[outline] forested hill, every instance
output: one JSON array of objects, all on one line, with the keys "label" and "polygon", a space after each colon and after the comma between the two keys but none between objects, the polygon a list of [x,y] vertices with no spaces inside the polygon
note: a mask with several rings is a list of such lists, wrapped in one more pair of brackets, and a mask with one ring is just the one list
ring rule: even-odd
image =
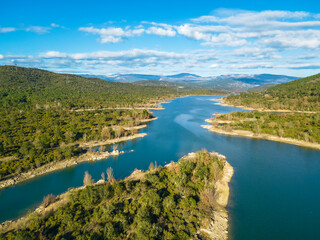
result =
[{"label": "forested hill", "polygon": [[154,86],[140,86],[128,83],[123,83],[111,82],[96,78],[86,78],[81,76],[68,74],[60,74],[38,69],[9,66],[0,66],[0,101],[1,109],[6,109],[17,108],[21,109],[47,106],[57,106],[69,108],[111,107],[128,106],[143,104],[147,103],[152,99],[174,96],[176,91],[170,88]]},{"label": "forested hill", "polygon": [[303,78],[286,83],[280,84],[270,88],[263,92],[259,93],[242,93],[238,95],[232,95],[226,98],[224,102],[235,105],[239,105],[256,108],[279,109],[284,109],[306,111],[320,111],[320,74],[309,76],[310,77]]}]

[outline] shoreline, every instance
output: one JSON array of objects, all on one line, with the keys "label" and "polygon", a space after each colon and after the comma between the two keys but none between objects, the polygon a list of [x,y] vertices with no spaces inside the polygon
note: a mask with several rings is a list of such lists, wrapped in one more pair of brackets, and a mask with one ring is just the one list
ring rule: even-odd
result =
[{"label": "shoreline", "polygon": [[261,108],[256,108],[248,107],[240,105],[234,105],[226,103],[222,100],[224,100],[223,98],[220,98],[216,99],[209,99],[212,101],[217,102],[213,104],[222,106],[231,107],[241,108],[245,110],[254,111],[267,112],[271,112],[288,113],[302,113],[311,114],[318,113],[315,111],[308,111],[294,110],[290,110],[280,109],[276,110]]},{"label": "shoreline", "polygon": [[[91,153],[85,153],[75,157],[56,162],[52,162],[35,169],[15,175],[7,179],[0,181],[0,190],[7,188],[39,176],[40,176],[56,171],[60,170],[77,165],[79,163],[102,160],[107,158],[111,156],[116,156],[124,152],[120,151],[114,151],[112,152],[105,152],[99,153],[101,152]],[[82,147],[93,147],[122,142],[144,137],[148,134],[144,133],[138,133],[133,135],[102,141],[94,141],[86,143],[78,144]],[[158,119],[156,118],[142,120],[142,122],[148,122]],[[137,126],[137,129],[141,129],[148,126],[146,124],[145,125]]]},{"label": "shoreline", "polygon": [[[228,211],[225,209],[228,204],[230,192],[229,183],[234,173],[233,167],[225,160],[225,163],[222,176],[215,184],[216,189],[214,197],[216,201],[217,206],[215,206],[215,210],[213,212],[213,216],[208,228],[201,228],[200,231],[202,231],[209,235],[212,240],[228,240],[229,218]],[[220,158],[227,159],[222,155],[216,152],[216,155]]]},{"label": "shoreline", "polygon": [[166,108],[150,107],[121,107],[123,108],[119,107],[121,108],[101,108],[93,109],[95,108],[89,109],[71,109],[71,111],[77,112],[88,111],[105,110],[163,110]]},{"label": "shoreline", "polygon": [[[320,144],[316,143],[312,143],[300,140],[298,140],[290,138],[285,138],[272,135],[268,134],[258,134],[258,135],[250,131],[244,130],[236,130],[228,131],[218,128],[214,127],[211,125],[202,125],[200,126],[213,132],[230,136],[243,137],[251,138],[256,139],[261,139],[279,142],[295,145],[297,146],[310,148],[320,150]],[[206,122],[211,122],[210,119],[207,119]]]},{"label": "shoreline", "polygon": [[[215,152],[210,154],[213,154],[220,158],[224,159],[225,163],[223,170],[223,173],[220,179],[215,183],[216,189],[215,195],[216,201],[215,209],[212,214],[212,219],[210,223],[208,228],[200,228],[199,232],[203,231],[211,237],[211,239],[218,240],[228,240],[228,211],[224,208],[228,205],[229,192],[229,188],[228,184],[232,177],[234,171],[232,166],[225,160],[225,156]],[[59,207],[64,205],[68,202],[68,197],[72,192],[80,190],[87,186],[81,186],[76,188],[73,188],[57,196],[55,202],[45,207],[41,204],[33,211],[22,217],[12,220],[8,220],[0,223],[0,233],[4,233],[13,230],[22,225],[28,222],[31,217],[35,214],[40,215],[45,215],[52,211],[56,211]],[[135,169],[131,174],[122,180],[134,181],[143,177],[148,170],[144,171]],[[104,184],[107,182],[101,179],[96,182],[92,185],[99,185]],[[182,158],[186,158],[194,156],[194,153],[190,153]],[[169,169],[172,163],[170,163],[164,166]],[[175,162],[172,164],[176,164],[178,162]]]}]

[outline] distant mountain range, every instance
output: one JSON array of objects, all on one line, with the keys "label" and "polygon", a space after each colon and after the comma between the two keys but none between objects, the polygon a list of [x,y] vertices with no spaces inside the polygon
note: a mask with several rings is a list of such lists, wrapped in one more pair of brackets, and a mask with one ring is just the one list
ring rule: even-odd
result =
[{"label": "distant mountain range", "polygon": [[[164,76],[160,75],[131,74],[117,74],[108,76],[102,75],[82,75],[88,77],[95,77],[110,81],[121,82],[128,82],[135,83],[139,85],[159,85],[161,86],[168,85],[172,87],[177,87],[179,86],[187,88],[212,88],[225,90],[230,91],[238,91],[236,92],[246,91],[252,88],[255,88],[262,85],[271,86],[276,84],[285,83],[297,79],[297,77],[288,76],[284,75],[262,74],[255,74],[253,75],[245,74],[225,75],[209,77],[203,77],[198,75],[186,73],[180,73],[180,74]],[[175,84],[168,84],[173,83]]]}]

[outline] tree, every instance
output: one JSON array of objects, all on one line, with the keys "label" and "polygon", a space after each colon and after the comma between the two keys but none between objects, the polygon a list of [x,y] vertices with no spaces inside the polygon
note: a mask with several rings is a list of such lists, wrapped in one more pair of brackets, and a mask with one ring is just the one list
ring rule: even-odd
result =
[{"label": "tree", "polygon": [[4,147],[2,142],[0,142],[0,155],[4,155]]},{"label": "tree", "polygon": [[115,182],[115,179],[113,175],[113,171],[112,167],[109,167],[106,172],[107,174],[107,178],[108,182],[112,183]]},{"label": "tree", "polygon": [[87,172],[89,171],[86,171],[84,177],[83,182],[84,186],[92,184],[94,182],[91,175]]}]

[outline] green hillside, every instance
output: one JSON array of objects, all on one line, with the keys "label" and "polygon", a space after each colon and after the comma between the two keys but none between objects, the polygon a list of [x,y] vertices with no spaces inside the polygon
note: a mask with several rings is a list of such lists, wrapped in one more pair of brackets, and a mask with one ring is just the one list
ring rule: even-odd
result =
[{"label": "green hillside", "polygon": [[262,92],[276,85],[277,84],[265,84],[263,85],[262,85],[248,89],[248,92]]},{"label": "green hillside", "polygon": [[108,109],[92,111],[70,111],[71,108],[127,107],[136,106],[145,106],[151,102],[155,104],[162,98],[175,96],[176,91],[165,87],[157,87],[139,86],[128,83],[116,83],[94,78],[87,78],[75,75],[65,74],[59,74],[43,70],[10,66],[0,66],[0,180],[16,176],[23,172],[37,168],[48,163],[61,161],[85,153],[87,149],[78,148],[76,144],[94,141],[104,141],[135,134],[134,130],[124,130],[124,127],[139,126],[141,119],[153,117],[147,110],[122,110]]},{"label": "green hillside", "polygon": [[140,86],[128,83],[109,82],[98,78],[87,78],[76,75],[66,74],[60,74],[38,69],[9,66],[0,66],[0,104],[2,109],[12,109],[13,107],[22,108],[31,108],[44,106],[72,108],[111,107],[131,106],[144,104],[154,99],[173,96],[177,92],[172,89],[163,87],[152,86]]},{"label": "green hillside", "polygon": [[242,93],[238,95],[232,95],[225,98],[225,102],[234,105],[238,105],[256,108],[264,108],[277,110],[278,109],[283,109],[305,111],[320,111],[320,74],[312,76],[277,85],[266,90],[260,93]]},{"label": "green hillside", "polygon": [[[84,154],[88,149],[77,148],[77,144],[93,141],[104,141],[134,135],[137,131],[124,129],[124,127],[139,126],[144,119],[153,117],[151,113],[145,110],[117,110],[111,108],[118,107],[139,107],[156,106],[161,99],[175,97],[177,96],[177,90],[168,87],[156,86],[139,86],[134,84],[110,82],[96,78],[87,78],[75,75],[65,74],[59,74],[43,70],[10,66],[0,66],[0,180],[16,176],[23,172],[35,169],[49,163],[60,161]],[[224,94],[220,91],[203,89],[197,90],[178,92],[179,95],[197,94],[202,95]],[[69,111],[77,108],[91,109],[96,111]],[[112,109],[100,109],[104,107]]]}]

